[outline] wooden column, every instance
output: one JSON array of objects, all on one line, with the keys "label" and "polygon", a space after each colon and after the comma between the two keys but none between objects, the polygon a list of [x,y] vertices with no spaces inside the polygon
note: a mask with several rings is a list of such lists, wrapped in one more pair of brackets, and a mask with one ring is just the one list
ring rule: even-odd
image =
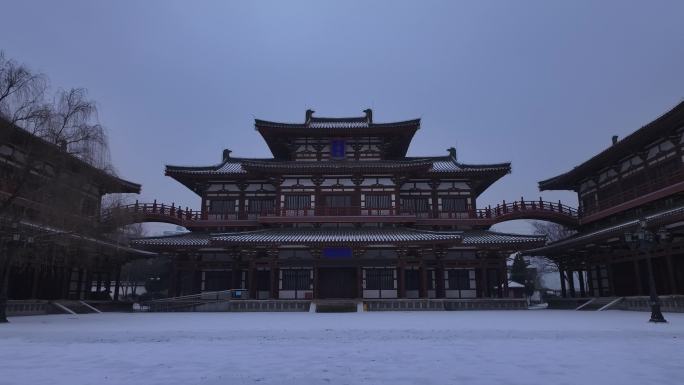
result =
[{"label": "wooden column", "polygon": [[445,298],[444,271],[443,259],[446,255],[446,251],[440,248],[436,247],[433,250],[437,260],[437,264],[435,270],[435,298]]},{"label": "wooden column", "polygon": [[501,280],[503,285],[502,294],[499,296],[503,298],[508,298],[509,296],[508,281],[508,269],[506,263],[506,259],[502,258],[500,273],[501,275],[500,281]]},{"label": "wooden column", "polygon": [[576,293],[574,279],[574,272],[571,268],[566,271],[567,279],[568,277],[568,282],[570,297],[574,298],[576,297]]},{"label": "wooden column", "polygon": [[77,291],[76,298],[80,300],[85,298],[84,297],[84,293],[85,289],[84,290],[85,282],[85,271],[83,268],[79,268],[78,273],[78,278]]},{"label": "wooden column", "polygon": [[578,276],[580,288],[580,297],[584,298],[585,296],[586,298],[586,291],[584,275],[584,271],[582,270],[578,270]]},{"label": "wooden column", "polygon": [[87,300],[91,298],[92,286],[92,274],[91,269],[87,269],[85,273],[84,292],[83,298]]},{"label": "wooden column", "polygon": [[250,254],[248,255],[249,261],[248,281],[249,295],[249,299],[257,299],[258,295],[257,291],[256,272],[256,267],[254,259],[254,255]]},{"label": "wooden column", "polygon": [[399,261],[397,268],[398,290],[398,298],[406,298],[405,275],[405,268],[404,261]]},{"label": "wooden column", "polygon": [[439,218],[438,192],[437,189],[439,185],[439,181],[435,180],[431,180],[429,184],[431,188],[431,194],[432,208],[431,206],[432,214],[433,218]]},{"label": "wooden column", "polygon": [[[115,282],[115,286],[113,298],[114,301],[118,301],[120,288],[121,274],[122,266],[118,266],[116,270]],[[172,294],[172,289],[174,287],[170,285],[173,283],[175,284],[175,279],[170,279],[170,283],[168,296],[175,296],[173,295]],[[172,266],[171,271],[171,278],[173,278],[174,272],[175,270]]]},{"label": "wooden column", "polygon": [[278,250],[276,249],[270,249],[267,251],[269,258],[270,273],[271,289],[271,299],[279,299],[279,289],[280,279],[279,275],[277,262]]},{"label": "wooden column", "polygon": [[322,249],[316,247],[309,249],[313,259],[312,270],[313,268],[313,299],[319,299],[320,281],[320,258],[322,253]]},{"label": "wooden column", "polygon": [[[179,295],[178,291],[178,271],[177,267],[178,259],[178,255],[174,255],[172,258],[171,265],[169,273],[169,288],[167,293],[168,297],[174,297]],[[120,266],[117,275],[117,285],[121,286],[120,285],[120,280],[121,270],[123,266]],[[117,294],[118,297],[118,291]]]},{"label": "wooden column", "polygon": [[560,280],[561,290],[561,294],[563,298],[567,298],[566,282],[565,278],[564,265],[562,264],[558,264],[559,270]]},{"label": "wooden column", "polygon": [[398,293],[397,291],[398,298],[406,298],[405,277],[405,266],[406,262],[405,259],[407,255],[407,250],[403,249],[397,249],[397,257],[398,255],[397,264],[397,285]]},{"label": "wooden column", "polygon": [[250,184],[246,181],[241,181],[236,184],[239,190],[239,194],[237,211],[238,219],[240,218],[240,213],[245,213],[247,210],[245,203],[246,195],[245,191],[249,185]]},{"label": "wooden column", "polygon": [[489,280],[488,267],[486,263],[483,263],[481,269],[482,274],[483,294],[484,298],[490,298],[491,296],[491,290]]},{"label": "wooden column", "polygon": [[33,272],[32,285],[31,294],[30,298],[35,299],[39,298],[38,297],[39,289],[39,285],[41,277],[41,270],[39,265],[35,265],[33,268]]},{"label": "wooden column", "polygon": [[675,275],[674,267],[672,259],[672,251],[668,249],[668,253],[665,257],[666,264],[667,268],[667,272],[670,289],[670,294],[677,294],[679,291]]},{"label": "wooden column", "polygon": [[235,252],[232,252],[231,275],[231,287],[228,289],[241,289],[241,284],[242,276],[240,268],[240,261],[238,257]]},{"label": "wooden column", "polygon": [[607,264],[608,277],[610,293],[611,296],[616,296],[614,285],[614,278],[612,262]]},{"label": "wooden column", "polygon": [[70,285],[70,281],[71,269],[66,267],[64,267],[60,270],[62,270],[62,274],[61,291],[62,291],[61,298],[68,298],[68,296]]},{"label": "wooden column", "polygon": [[637,295],[644,295],[643,285],[641,277],[639,260],[635,259],[634,261],[633,259],[633,268],[635,276],[635,283],[637,287]]},{"label": "wooden column", "polygon": [[[108,299],[111,292],[111,271],[107,271],[106,276],[106,282],[105,287],[104,287],[107,293]],[[71,276],[71,272],[70,270],[69,275]],[[71,281],[71,277],[69,279],[69,281]]]},{"label": "wooden column", "polygon": [[591,266],[587,266],[586,274],[587,276],[587,283],[588,295],[591,297],[595,296],[594,291],[592,273],[592,268]]},{"label": "wooden column", "polygon": [[419,297],[422,298],[427,298],[428,296],[428,282],[427,269],[425,265],[425,261],[421,260],[420,267],[419,266],[420,276],[420,290]]},{"label": "wooden column", "polygon": [[361,299],[365,298],[364,297],[363,276],[363,268],[361,264],[357,265],[357,287],[358,297]]}]

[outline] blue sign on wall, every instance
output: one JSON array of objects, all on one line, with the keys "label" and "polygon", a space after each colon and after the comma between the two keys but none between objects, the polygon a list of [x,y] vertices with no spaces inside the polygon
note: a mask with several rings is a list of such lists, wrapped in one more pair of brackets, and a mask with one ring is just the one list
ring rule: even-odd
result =
[{"label": "blue sign on wall", "polygon": [[351,248],[339,247],[326,247],[328,248],[323,248],[322,253],[323,257],[327,258],[336,259],[351,258],[353,257],[353,253]]},{"label": "blue sign on wall", "polygon": [[341,159],[345,158],[345,141],[343,140],[336,139],[331,141],[331,157],[337,159]]}]

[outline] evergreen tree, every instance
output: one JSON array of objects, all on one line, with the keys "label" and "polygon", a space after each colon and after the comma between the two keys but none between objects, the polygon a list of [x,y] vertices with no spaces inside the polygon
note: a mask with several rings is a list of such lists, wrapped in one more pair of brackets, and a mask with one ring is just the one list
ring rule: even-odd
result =
[{"label": "evergreen tree", "polygon": [[522,285],[526,285],[528,275],[527,270],[528,264],[519,252],[514,258],[513,263],[511,267],[511,275],[510,279],[513,281],[518,283]]}]

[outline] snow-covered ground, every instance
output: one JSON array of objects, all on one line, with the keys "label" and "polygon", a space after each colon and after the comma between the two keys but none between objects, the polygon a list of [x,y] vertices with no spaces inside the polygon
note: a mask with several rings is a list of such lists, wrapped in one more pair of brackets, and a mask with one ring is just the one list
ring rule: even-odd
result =
[{"label": "snow-covered ground", "polygon": [[540,310],[536,311],[408,312],[324,314],[304,313],[216,313],[55,315],[11,318],[11,324],[0,324],[0,384],[89,384],[222,384],[496,384],[684,384],[684,314],[666,314],[669,324],[648,324],[648,313],[618,311],[586,312]]}]

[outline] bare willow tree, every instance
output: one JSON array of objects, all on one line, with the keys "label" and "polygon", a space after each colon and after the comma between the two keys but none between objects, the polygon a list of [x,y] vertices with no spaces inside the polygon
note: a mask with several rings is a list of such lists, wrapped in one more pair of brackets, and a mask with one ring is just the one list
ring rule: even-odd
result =
[{"label": "bare willow tree", "polygon": [[0,116],[12,124],[17,125],[34,134],[47,118],[49,107],[45,101],[45,97],[47,89],[47,78],[42,74],[33,72],[24,65],[5,57],[4,52],[0,51]]},{"label": "bare willow tree", "polygon": [[[537,235],[545,235],[548,243],[555,242],[574,235],[576,231],[560,224],[542,221],[532,221],[532,225],[534,228],[534,233]],[[531,258],[530,262],[542,273],[557,272],[558,268],[557,262],[548,258],[542,257]]]}]

